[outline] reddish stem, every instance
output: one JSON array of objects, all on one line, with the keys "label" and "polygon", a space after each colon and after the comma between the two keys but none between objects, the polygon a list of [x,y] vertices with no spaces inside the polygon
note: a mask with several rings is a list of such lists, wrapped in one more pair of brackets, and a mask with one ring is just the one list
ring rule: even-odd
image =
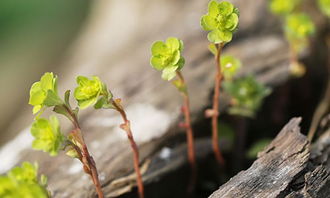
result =
[{"label": "reddish stem", "polygon": [[[81,144],[82,148],[83,149],[78,149],[82,152],[78,155],[82,155],[80,160],[83,164],[86,173],[90,175],[95,187],[97,193],[99,198],[104,198],[104,196],[101,187],[95,162],[93,158],[90,154],[88,150],[87,146],[84,140],[81,130],[78,120],[76,116],[70,108],[66,105],[64,105],[64,107],[68,113],[69,113],[72,118],[72,122],[75,128],[71,133],[74,133],[74,136],[79,143]],[[85,169],[87,168],[88,170]]]},{"label": "reddish stem", "polygon": [[[185,119],[185,124],[187,143],[187,147],[188,147],[187,151],[188,155],[188,159],[191,169],[192,175],[191,173],[191,178],[188,190],[189,193],[192,193],[194,187],[196,182],[197,172],[196,160],[194,146],[194,142],[193,131],[191,125],[190,109],[190,105],[189,96],[187,90],[183,91],[181,91],[184,101],[183,107],[182,109]],[[180,71],[177,71],[177,76],[181,82],[181,83],[185,88],[186,86],[185,81],[183,76]]]},{"label": "reddish stem", "polygon": [[219,99],[222,76],[220,59],[221,51],[222,53],[223,44],[217,44],[217,53],[215,57],[216,65],[216,70],[217,72],[215,78],[214,94],[213,99],[213,104],[212,109],[214,113],[212,115],[212,122],[211,120],[212,128],[212,143],[213,149],[216,159],[220,165],[224,165],[224,159],[219,148],[218,126],[219,106]]},{"label": "reddish stem", "polygon": [[111,103],[120,114],[124,122],[125,123],[121,125],[121,127],[127,134],[127,136],[131,145],[132,151],[133,151],[134,167],[137,178],[137,182],[139,198],[144,198],[144,188],[143,184],[142,177],[139,165],[139,153],[138,148],[134,140],[131,129],[130,125],[130,121],[127,118],[127,116],[125,112],[121,106],[116,103],[113,99],[111,99]]}]

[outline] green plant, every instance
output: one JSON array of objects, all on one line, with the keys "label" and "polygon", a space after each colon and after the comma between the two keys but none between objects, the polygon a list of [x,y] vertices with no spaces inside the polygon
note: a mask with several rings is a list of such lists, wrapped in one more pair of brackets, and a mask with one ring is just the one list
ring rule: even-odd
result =
[{"label": "green plant", "polygon": [[318,0],[318,3],[319,7],[323,14],[324,14],[329,17],[330,17],[330,0]]},{"label": "green plant", "polygon": [[315,30],[314,24],[310,17],[306,13],[298,12],[298,9],[301,4],[302,0],[292,0],[288,1],[284,0],[271,0],[269,6],[271,11],[275,14],[280,16],[283,21],[284,19],[283,27],[287,41],[289,42],[290,48],[290,63],[289,67],[290,71],[293,76],[300,77],[304,75],[306,70],[304,65],[299,61],[298,56],[301,52],[305,50],[308,46],[309,37],[314,34]]},{"label": "green plant", "polygon": [[181,72],[185,62],[181,54],[184,46],[182,41],[174,37],[170,37],[165,42],[161,41],[157,41],[152,44],[151,50],[152,56],[150,60],[151,66],[156,69],[162,71],[162,79],[169,81],[176,77],[178,78],[172,82],[181,94],[183,98],[183,103],[182,110],[185,118],[185,122],[183,125],[186,130],[187,143],[188,147],[188,160],[191,168],[192,174],[192,178],[189,187],[188,191],[192,192],[191,191],[195,184],[196,176],[196,160],[194,148],[194,142],[193,131],[191,126],[190,107],[190,101],[186,83],[183,76]]},{"label": "green plant", "polygon": [[[222,49],[224,45],[232,40],[233,33],[235,32],[238,27],[239,19],[239,13],[238,9],[234,7],[234,5],[228,2],[224,1],[220,2],[213,0],[208,3],[208,13],[201,18],[201,24],[202,28],[206,31],[212,31],[208,33],[208,39],[211,43],[209,47],[211,51],[215,56],[216,73],[214,90],[213,103],[212,109],[206,111],[206,115],[212,118],[212,142],[214,153],[218,162],[221,164],[224,164],[224,160],[221,153],[219,148],[218,137],[218,127],[219,105],[219,98],[220,92],[221,82],[224,76],[223,66],[221,66],[221,55]],[[229,60],[227,57],[222,60],[225,62]]]},{"label": "green plant", "polygon": [[9,171],[6,175],[0,176],[0,197],[3,198],[47,198],[51,197],[49,192],[46,190],[47,185],[47,180],[46,176],[42,175],[38,178],[37,172],[38,168],[37,164],[32,164],[24,161],[20,167],[15,167]]},{"label": "green plant", "polygon": [[[32,85],[30,92],[30,97],[29,104],[34,105],[33,112],[34,114],[40,111],[31,127],[31,132],[35,139],[33,142],[32,147],[37,150],[42,150],[49,153],[52,156],[57,155],[60,150],[66,150],[68,156],[79,159],[83,165],[84,170],[91,178],[95,186],[99,198],[104,198],[99,180],[95,162],[89,152],[86,144],[85,143],[78,119],[78,114],[79,108],[72,109],[69,103],[70,94],[69,90],[65,92],[64,101],[59,97],[57,89],[57,77],[52,73],[47,72],[42,76],[40,80]],[[72,122],[74,129],[66,136],[60,132],[60,125],[58,120],[55,116],[51,116],[49,120],[39,117],[45,109],[47,107],[53,107],[53,111],[66,117]],[[89,93],[90,89],[85,91]]]},{"label": "green plant", "polygon": [[121,99],[114,99],[111,91],[107,89],[107,87],[98,77],[94,76],[90,79],[86,77],[82,76],[78,76],[76,80],[78,85],[74,92],[74,96],[78,103],[79,107],[86,108],[93,105],[95,109],[102,109],[100,108],[108,109],[112,109],[117,111],[121,116],[124,122],[124,123],[119,126],[126,132],[129,142],[130,142],[133,153],[134,166],[135,172],[137,176],[137,182],[139,197],[142,198],[144,197],[144,188],[143,184],[142,177],[139,165],[139,153],[138,148],[134,140],[129,120],[128,119],[123,107],[121,104]]},{"label": "green plant", "polygon": [[264,98],[270,94],[271,90],[258,82],[253,76],[248,76],[233,81],[229,81],[224,83],[224,88],[226,92],[231,96],[231,105],[228,111],[230,114],[243,116],[248,117],[254,117],[256,111],[261,105]]}]

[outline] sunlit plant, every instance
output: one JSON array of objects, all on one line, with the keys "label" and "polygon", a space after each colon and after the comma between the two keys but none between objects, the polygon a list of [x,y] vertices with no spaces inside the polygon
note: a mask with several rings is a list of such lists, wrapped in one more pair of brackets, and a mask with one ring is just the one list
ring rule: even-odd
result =
[{"label": "sunlit plant", "polygon": [[[228,2],[224,1],[220,2],[213,0],[208,3],[208,13],[201,18],[201,24],[202,28],[206,31],[210,31],[208,34],[208,39],[211,43],[209,47],[210,51],[215,54],[216,71],[214,91],[213,104],[212,109],[207,110],[206,113],[207,116],[212,117],[212,142],[214,153],[218,162],[223,165],[224,164],[224,160],[221,153],[219,148],[218,137],[218,127],[219,105],[219,97],[220,93],[221,82],[224,77],[224,67],[220,63],[228,60],[228,58],[224,58],[221,62],[221,56],[222,49],[224,45],[231,41],[233,36],[233,33],[237,30],[239,21],[239,13],[238,9],[234,7],[234,5]],[[235,70],[234,67],[231,68]]]},{"label": "sunlit plant", "polygon": [[177,79],[172,81],[173,84],[178,90],[181,94],[183,98],[183,103],[182,110],[185,118],[185,122],[183,125],[186,131],[187,142],[188,148],[188,158],[189,162],[192,172],[192,177],[190,185],[188,190],[191,191],[195,184],[196,176],[196,160],[194,146],[194,142],[193,131],[191,126],[190,107],[190,101],[186,83],[182,74],[180,70],[184,67],[185,60],[181,54],[184,46],[182,41],[174,37],[170,37],[165,42],[161,41],[157,41],[152,44],[151,51],[152,56],[150,60],[151,66],[156,69],[162,71],[162,79],[169,81],[176,77]]},{"label": "sunlit plant", "polygon": [[124,123],[120,125],[120,128],[124,130],[126,133],[132,149],[133,153],[134,168],[137,178],[137,182],[139,197],[142,198],[144,197],[144,188],[143,184],[142,177],[139,165],[139,153],[138,148],[134,140],[133,135],[131,128],[130,122],[127,117],[126,113],[121,103],[121,98],[114,99],[114,98],[110,90],[107,89],[107,87],[98,77],[94,76],[90,79],[84,76],[78,76],[76,80],[78,85],[75,89],[74,94],[75,98],[78,102],[79,107],[83,109],[93,105],[95,109],[111,109],[115,110],[120,114],[122,118]]},{"label": "sunlit plant", "polygon": [[39,178],[38,173],[38,168],[37,164],[32,164],[28,162],[23,162],[21,166],[15,167],[10,170],[6,175],[0,175],[0,197],[3,198],[51,198],[50,194],[47,189],[47,180],[46,176],[42,175]]},{"label": "sunlit plant", "polygon": [[271,0],[269,5],[271,12],[281,17],[283,21],[283,27],[287,41],[289,42],[290,48],[290,64],[289,68],[292,75],[298,77],[304,76],[306,70],[304,65],[300,62],[298,57],[300,53],[301,53],[308,47],[309,43],[309,38],[315,31],[314,23],[308,15],[304,13],[298,12],[300,4],[301,4],[302,0],[289,0],[291,1],[283,0]]},{"label": "sunlit plant", "polygon": [[318,3],[319,7],[323,14],[324,14],[329,17],[330,17],[330,0],[318,0]]},{"label": "sunlit plant", "polygon": [[229,114],[238,115],[246,117],[254,117],[256,112],[261,105],[264,98],[270,94],[271,90],[260,83],[256,81],[254,77],[250,75],[246,77],[240,78],[233,81],[226,81],[224,84],[224,88],[226,92],[231,96],[231,105],[228,110]]},{"label": "sunlit plant", "polygon": [[[68,156],[79,159],[83,166],[84,171],[90,176],[95,186],[99,198],[104,198],[98,175],[95,162],[92,156],[91,156],[85,143],[78,119],[78,108],[72,109],[69,103],[70,94],[69,90],[65,92],[64,101],[59,97],[57,89],[57,77],[52,73],[47,72],[42,76],[40,80],[32,85],[30,92],[30,97],[29,104],[34,105],[33,112],[35,114],[41,110],[31,127],[31,133],[35,138],[33,142],[32,147],[37,150],[41,150],[48,153],[52,156],[57,155],[60,150],[66,150]],[[53,111],[66,117],[72,122],[74,129],[67,135],[62,134],[60,130],[60,125],[56,116],[51,116],[49,120],[43,118],[39,118],[42,113],[47,107],[53,107]],[[80,103],[84,108],[88,102],[84,101]],[[91,90],[86,90],[87,93],[91,93]]]}]

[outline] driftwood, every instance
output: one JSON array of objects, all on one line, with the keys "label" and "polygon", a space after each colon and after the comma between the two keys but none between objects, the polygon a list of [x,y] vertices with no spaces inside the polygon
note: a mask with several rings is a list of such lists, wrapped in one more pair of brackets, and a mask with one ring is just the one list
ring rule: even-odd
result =
[{"label": "driftwood", "polygon": [[299,125],[301,118],[294,118],[286,125],[278,135],[263,151],[258,154],[258,159],[254,162],[250,168],[239,173],[229,181],[212,194],[209,198],[232,197],[244,197],[248,198],[252,197],[261,198],[296,198],[300,197],[313,198],[325,198],[330,197],[330,133],[329,129],[312,147],[305,136],[300,133]]},{"label": "driftwood", "polygon": [[[174,148],[178,155],[173,155],[170,161],[154,161],[168,140],[183,132],[176,127],[180,117],[181,98],[175,89],[167,82],[161,81],[159,73],[151,69],[148,61],[150,44],[155,40],[164,39],[169,36],[177,36],[183,39],[185,43],[186,66],[183,72],[189,85],[189,92],[192,97],[191,107],[194,120],[201,115],[208,104],[213,84],[214,70],[213,58],[207,49],[206,33],[201,31],[199,24],[199,17],[206,11],[207,1],[192,1],[162,0],[148,1],[150,13],[145,13],[145,9],[140,0],[130,1],[130,8],[125,7],[125,1],[97,1],[85,31],[77,41],[71,56],[63,64],[66,70],[60,73],[60,86],[62,94],[64,87],[74,87],[73,76],[80,74],[88,75],[95,74],[100,76],[109,86],[113,91],[115,95],[122,98],[133,126],[133,132],[140,149],[141,165],[144,172],[144,179],[146,183],[157,179],[185,163],[185,146]],[[234,1],[241,10],[240,28],[236,35],[238,38],[225,48],[225,53],[231,54],[241,59],[244,67],[239,75],[246,75],[253,73],[260,82],[274,87],[285,82],[289,78],[288,65],[289,59],[288,46],[285,40],[281,35],[279,23],[267,10],[267,1],[261,0],[251,0],[247,7],[246,1]],[[110,111],[86,111],[81,114],[80,120],[87,143],[96,162],[104,192],[107,197],[116,196],[130,191],[135,185],[133,176],[132,155],[124,134],[118,127],[121,122],[118,115]],[[52,158],[45,154],[26,148],[15,154],[16,158],[0,162],[9,166],[23,160],[39,161],[41,172],[49,176],[49,187],[52,191],[55,198],[78,198],[91,197],[94,191],[91,181],[82,171],[80,164],[64,155]],[[133,20],[139,18],[138,25],[131,23],[132,29],[125,29],[121,32],[111,33],[111,25],[117,25],[116,21],[109,19],[112,15],[110,2],[115,2],[115,6],[130,10],[128,17],[121,20]],[[208,140],[196,140],[200,158],[211,151]],[[124,31],[130,31],[133,36],[127,41],[122,40],[114,41],[118,35],[126,33]],[[221,93],[221,110],[222,112],[230,101]],[[22,116],[17,121],[31,117],[30,108],[27,112],[22,112]],[[8,146],[0,153],[1,157],[9,152],[16,152]],[[158,14],[160,7],[163,15],[155,21],[149,21]],[[71,126],[64,126],[63,131],[69,131]],[[299,153],[307,159],[309,154]],[[299,135],[301,142],[305,142],[303,138]],[[192,25],[186,21],[195,21]],[[104,47],[105,43],[109,43],[109,47]],[[111,36],[94,36],[98,34]],[[176,20],[167,21],[170,17]],[[96,50],[102,46],[105,48]],[[297,173],[293,172],[292,177]]]}]

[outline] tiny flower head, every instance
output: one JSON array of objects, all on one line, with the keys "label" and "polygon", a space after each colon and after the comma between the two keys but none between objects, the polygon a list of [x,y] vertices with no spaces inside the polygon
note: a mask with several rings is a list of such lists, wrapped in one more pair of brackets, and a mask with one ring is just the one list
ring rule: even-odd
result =
[{"label": "tiny flower head", "polygon": [[54,106],[62,103],[58,96],[57,89],[57,77],[52,73],[47,72],[41,77],[40,81],[34,83],[31,88],[30,91],[30,95],[29,104],[34,106],[33,110],[33,114],[34,114],[40,111],[40,109],[44,106]]},{"label": "tiny flower head", "polygon": [[206,31],[210,31],[208,34],[208,40],[213,43],[226,43],[231,41],[233,34],[238,27],[239,19],[239,12],[237,8],[236,8],[230,3],[226,1],[219,2],[215,0],[212,0],[208,5],[208,13],[201,18],[201,24],[202,28]]},{"label": "tiny flower head", "polygon": [[151,48],[152,56],[150,60],[150,63],[152,67],[160,71],[162,71],[162,77],[164,80],[168,80],[168,81],[175,77],[176,73],[176,71],[179,71],[183,66],[185,62],[185,61],[181,53],[182,53],[183,47],[183,42],[177,38],[171,37],[166,40],[166,42],[161,41],[157,41],[153,44]]},{"label": "tiny flower head", "polygon": [[99,96],[104,95],[108,95],[107,89],[104,83],[102,83],[100,79],[98,77],[94,76],[90,79],[84,76],[78,76],[76,80],[77,80],[78,87],[76,88],[74,92],[74,96],[77,101],[80,108],[84,109],[90,106],[95,104],[98,100]]},{"label": "tiny flower head", "polygon": [[31,128],[31,133],[34,137],[35,139],[32,144],[32,147],[37,150],[41,150],[45,152],[47,152],[52,156],[56,156],[58,153],[64,140],[64,137],[60,131],[60,127],[59,122],[56,116],[51,116],[49,120],[42,118],[40,118],[36,119]]},{"label": "tiny flower head", "polygon": [[224,76],[225,80],[232,80],[233,77],[237,72],[240,69],[241,65],[241,61],[232,56],[228,55],[223,55],[220,60],[221,64],[221,69]]}]

